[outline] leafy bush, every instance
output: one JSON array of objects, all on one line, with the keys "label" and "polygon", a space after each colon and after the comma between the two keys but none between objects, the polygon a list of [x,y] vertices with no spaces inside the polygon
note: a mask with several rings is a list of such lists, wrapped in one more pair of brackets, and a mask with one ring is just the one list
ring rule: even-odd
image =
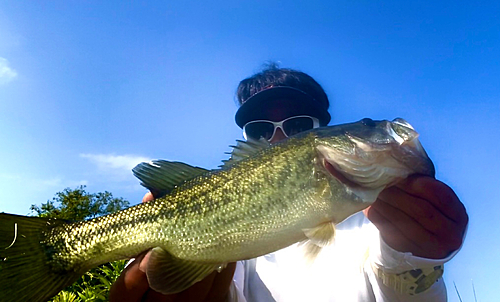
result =
[{"label": "leafy bush", "polygon": [[128,261],[126,260],[121,260],[104,264],[89,271],[73,284],[61,292],[49,301],[56,302],[87,302],[108,301],[109,290],[114,282],[119,276]]}]

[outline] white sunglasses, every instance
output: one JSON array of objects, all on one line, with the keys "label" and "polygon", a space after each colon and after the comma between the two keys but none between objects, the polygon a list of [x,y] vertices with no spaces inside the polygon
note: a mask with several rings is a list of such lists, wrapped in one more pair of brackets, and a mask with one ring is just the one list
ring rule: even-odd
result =
[{"label": "white sunglasses", "polygon": [[267,120],[256,120],[246,123],[243,127],[243,135],[246,140],[250,138],[258,140],[262,137],[270,142],[276,133],[276,129],[280,128],[286,137],[308,130],[319,127],[319,120],[315,117],[304,115],[293,116],[279,122],[275,122]]}]

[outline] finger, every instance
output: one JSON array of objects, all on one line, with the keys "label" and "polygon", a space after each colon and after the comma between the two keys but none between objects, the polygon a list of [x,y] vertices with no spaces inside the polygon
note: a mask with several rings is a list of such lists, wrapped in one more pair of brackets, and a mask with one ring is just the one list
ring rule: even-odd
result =
[{"label": "finger", "polygon": [[370,207],[374,214],[379,216],[374,219],[379,221],[373,222],[380,231],[381,236],[388,245],[397,250],[403,252],[411,252],[413,255],[426,258],[441,259],[447,256],[454,249],[439,241],[438,237],[423,228],[411,218],[406,216],[406,214],[386,204]]},{"label": "finger", "polygon": [[413,175],[395,185],[410,194],[414,196],[428,201],[442,213],[452,220],[460,224],[466,224],[468,220],[465,208],[453,190],[445,184],[433,178],[419,175]]},{"label": "finger", "polygon": [[128,265],[123,271],[113,285],[110,290],[109,301],[129,301],[131,302],[140,301],[149,288],[149,286],[146,275],[139,268],[140,263],[142,259],[142,255]]},{"label": "finger", "polygon": [[432,205],[433,204],[423,199],[411,195],[397,187],[392,187],[383,191],[379,196],[377,204],[387,204],[394,208],[398,209],[410,217],[428,231],[439,236],[445,236],[457,228],[456,223],[446,216]]},{"label": "finger", "polygon": [[141,302],[173,302],[182,301],[178,299],[177,299],[176,295],[165,295],[155,291],[153,289],[149,288],[149,289],[142,299]]},{"label": "finger", "polygon": [[224,268],[221,272],[216,274],[210,291],[207,296],[207,301],[224,301],[228,294],[231,283],[233,279],[234,274],[236,267],[236,262],[232,263],[229,263],[226,268]]},{"label": "finger", "polygon": [[154,197],[152,193],[151,192],[147,192],[149,193],[146,193],[142,200],[143,203],[146,202],[154,200]]},{"label": "finger", "polygon": [[209,301],[206,298],[212,286],[217,273],[218,272],[214,271],[202,280],[194,284],[188,288],[178,293],[171,295],[169,295],[172,300],[170,301],[189,301],[196,302]]},{"label": "finger", "polygon": [[148,262],[151,255],[151,250],[148,251],[148,252],[141,254],[140,255],[137,260],[139,260],[140,261],[139,268],[142,272],[146,273],[147,267]]},{"label": "finger", "polygon": [[400,252],[411,252],[415,255],[420,254],[421,250],[419,246],[414,243],[398,228],[378,210],[373,206],[367,209],[366,215],[370,220],[377,228],[380,232],[380,234],[386,244],[387,244],[392,248]]}]

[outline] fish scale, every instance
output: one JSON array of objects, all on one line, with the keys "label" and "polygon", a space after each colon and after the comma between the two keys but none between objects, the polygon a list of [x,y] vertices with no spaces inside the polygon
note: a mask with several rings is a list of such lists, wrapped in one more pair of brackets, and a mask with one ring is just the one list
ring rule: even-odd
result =
[{"label": "fish scale", "polygon": [[140,204],[116,213],[86,221],[71,223],[59,220],[0,213],[0,233],[8,235],[0,237],[0,301],[46,301],[90,268],[106,262],[132,257],[142,252],[152,249],[146,272],[151,288],[163,293],[176,293],[190,286],[215,270],[219,270],[230,262],[252,258],[272,252],[300,241],[306,242],[307,255],[312,259],[333,238],[335,225],[375,201],[380,191],[413,173],[434,175],[434,167],[418,141],[418,135],[406,121],[398,119],[391,121],[362,122],[312,129],[271,145],[266,140],[241,142],[235,146],[231,157],[221,169],[209,171],[178,162],[158,161],[139,164],[133,171],[145,187],[162,195],[153,201]]}]

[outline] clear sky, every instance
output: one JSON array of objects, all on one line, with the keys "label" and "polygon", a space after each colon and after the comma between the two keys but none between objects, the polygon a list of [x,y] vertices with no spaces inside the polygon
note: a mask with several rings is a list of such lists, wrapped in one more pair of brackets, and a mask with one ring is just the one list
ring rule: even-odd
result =
[{"label": "clear sky", "polygon": [[457,285],[463,301],[474,301],[473,284],[479,301],[498,301],[500,262],[500,160],[500,1],[247,1],[159,1],[152,3],[113,1],[0,1],[0,211],[30,215],[29,205],[45,202],[65,188],[85,184],[89,192],[109,191],[136,204],[146,192],[129,171],[139,161],[157,158],[180,161],[207,168],[216,168],[236,139],[242,138],[240,129],[234,124],[234,114],[237,108],[234,95],[238,81],[257,72],[268,59],[307,72],[323,85],[331,100],[332,123],[350,122],[366,117],[377,119],[405,118],[420,132],[421,140],[437,166],[437,177],[453,187],[469,211],[470,222],[466,241],[461,252],[446,266],[445,275],[450,301],[459,301],[453,283]]}]

